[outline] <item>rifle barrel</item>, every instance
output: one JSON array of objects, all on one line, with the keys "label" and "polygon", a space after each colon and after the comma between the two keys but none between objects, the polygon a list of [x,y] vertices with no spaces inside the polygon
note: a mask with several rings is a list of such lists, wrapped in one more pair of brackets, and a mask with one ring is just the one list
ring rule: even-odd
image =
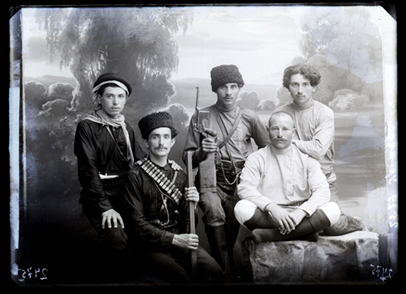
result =
[{"label": "rifle barrel", "polygon": [[[188,187],[190,187],[194,186],[193,168],[192,163],[192,159],[193,151],[187,151],[187,169]],[[192,234],[196,234],[195,221],[195,205],[194,203],[190,201],[189,204],[189,218],[190,224],[189,222],[190,233]],[[193,276],[196,276],[197,272],[197,257],[195,249],[190,251],[191,257],[191,262],[192,272]]]},{"label": "rifle barrel", "polygon": [[197,110],[198,106],[199,92],[199,87],[196,87],[196,105],[195,107]]}]

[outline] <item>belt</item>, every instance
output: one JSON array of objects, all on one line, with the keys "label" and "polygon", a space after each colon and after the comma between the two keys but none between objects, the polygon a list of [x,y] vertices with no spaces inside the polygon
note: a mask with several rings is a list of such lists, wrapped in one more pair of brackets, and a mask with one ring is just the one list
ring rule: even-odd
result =
[{"label": "belt", "polygon": [[[224,168],[232,168],[233,166],[232,162],[228,160],[221,160],[222,163]],[[244,167],[245,161],[238,161],[234,162],[235,167],[241,169]],[[220,167],[220,165],[216,165],[219,167]]]},{"label": "belt", "polygon": [[127,171],[123,172],[119,172],[111,173],[103,172],[105,173],[99,172],[100,179],[103,180],[107,180],[116,178],[121,177],[127,174]]},{"label": "belt", "polygon": [[301,201],[296,201],[286,204],[277,204],[280,206],[299,206],[306,202],[308,200],[299,200]]}]

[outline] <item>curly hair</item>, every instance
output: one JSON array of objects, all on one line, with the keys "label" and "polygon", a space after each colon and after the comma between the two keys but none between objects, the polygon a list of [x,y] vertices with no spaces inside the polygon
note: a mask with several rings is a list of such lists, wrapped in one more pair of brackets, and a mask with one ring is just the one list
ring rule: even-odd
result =
[{"label": "curly hair", "polygon": [[288,89],[289,89],[290,80],[292,75],[296,74],[300,74],[310,81],[311,86],[317,86],[320,82],[321,76],[318,70],[312,66],[307,64],[298,64],[296,65],[290,66],[285,69],[283,77],[283,86]]}]

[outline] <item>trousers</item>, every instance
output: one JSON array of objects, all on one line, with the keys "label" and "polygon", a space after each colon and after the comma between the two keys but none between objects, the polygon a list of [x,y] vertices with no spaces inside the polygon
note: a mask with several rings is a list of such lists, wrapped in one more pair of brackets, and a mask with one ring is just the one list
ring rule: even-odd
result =
[{"label": "trousers", "polygon": [[[260,211],[256,205],[250,201],[246,200],[240,200],[236,205],[234,209],[236,218],[239,223],[248,229],[244,223],[251,219],[255,213],[267,214],[267,212]],[[341,212],[337,204],[333,202],[329,202],[319,207],[325,214],[329,220],[331,225],[333,225],[339,220]],[[258,224],[259,227],[263,227],[274,228],[278,227],[278,224],[272,222],[272,218],[266,217],[269,221],[264,224]],[[283,208],[291,212],[299,206],[288,206]]]},{"label": "trousers", "polygon": [[[101,243],[103,248],[108,252],[112,252],[113,253],[117,252],[122,251],[126,248],[128,243],[128,239],[127,235],[122,226],[118,222],[118,227],[116,228],[113,227],[109,228],[106,226],[102,230],[102,216],[99,208],[95,202],[91,200],[86,200],[82,202],[83,211],[86,216],[93,227],[97,232]],[[121,208],[123,204],[122,199],[121,189],[117,189],[116,193],[111,193],[112,196],[109,198],[113,206],[113,209],[120,213],[122,209]]]},{"label": "trousers", "polygon": [[197,263],[197,277],[191,277],[191,261],[190,252],[187,250],[179,250],[175,248],[171,249],[153,250],[146,250],[145,254],[147,255],[151,262],[150,266],[153,268],[153,272],[158,278],[170,283],[188,284],[193,278],[197,282],[204,282],[206,283],[223,282],[223,274],[222,270],[215,260],[199,245],[196,251]]}]

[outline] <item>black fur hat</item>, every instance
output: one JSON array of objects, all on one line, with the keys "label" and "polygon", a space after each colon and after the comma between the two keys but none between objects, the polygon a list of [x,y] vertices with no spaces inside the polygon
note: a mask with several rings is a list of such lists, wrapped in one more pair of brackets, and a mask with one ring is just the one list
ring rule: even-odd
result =
[{"label": "black fur hat", "polygon": [[241,88],[244,84],[244,82],[241,74],[239,71],[237,66],[233,65],[219,65],[221,66],[214,67],[211,71],[211,80],[212,92],[216,92],[219,87],[225,84],[230,83],[237,83]]},{"label": "black fur hat", "polygon": [[175,128],[174,128],[172,116],[167,112],[157,112],[148,115],[144,117],[139,121],[138,125],[142,135],[142,138],[147,139],[151,131],[157,128],[163,127],[167,127],[171,129],[172,131],[172,138],[174,138],[177,134],[177,132]]}]

